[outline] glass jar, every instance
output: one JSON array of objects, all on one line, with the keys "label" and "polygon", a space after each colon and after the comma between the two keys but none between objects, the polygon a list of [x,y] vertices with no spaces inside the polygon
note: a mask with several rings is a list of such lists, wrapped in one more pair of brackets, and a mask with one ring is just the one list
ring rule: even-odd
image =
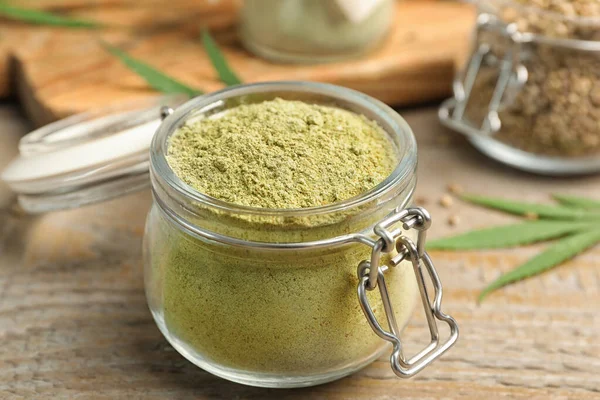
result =
[{"label": "glass jar", "polygon": [[240,15],[240,35],[242,42],[247,49],[257,55],[276,62],[289,62],[310,63],[327,62],[354,57],[363,53],[380,43],[389,31],[395,14],[395,0],[333,0],[329,1],[315,0],[245,0]]},{"label": "glass jar", "polygon": [[[107,118],[110,123],[126,123],[126,133],[93,120],[83,122],[93,129],[94,148],[115,145],[114,140],[130,131],[132,138],[140,136],[140,127],[158,127],[150,146],[150,175],[154,201],[148,216],[144,238],[144,279],[149,309],[164,336],[180,354],[201,368],[223,378],[249,385],[271,387],[293,387],[313,385],[341,378],[369,364],[392,346],[391,366],[399,377],[413,376],[451,347],[459,336],[455,321],[441,311],[442,286],[424,247],[430,217],[423,208],[408,208],[416,182],[416,143],[408,124],[396,113],[381,102],[354,91],[331,85],[305,82],[274,82],[238,86],[190,100],[174,110],[168,106],[143,112],[144,118],[135,118],[129,113]],[[346,108],[378,122],[386,131],[400,161],[391,175],[383,182],[365,194],[341,202],[315,208],[284,210],[244,207],[214,199],[189,187],[173,173],[165,157],[170,136],[184,123],[218,116],[235,106],[279,97]],[[57,210],[56,195],[49,186],[33,195],[32,180],[39,186],[41,177],[25,176],[22,167],[54,162],[58,153],[86,147],[79,132],[75,141],[64,141],[64,133],[74,129],[68,122],[45,128],[44,135],[34,132],[26,139],[23,154],[3,173],[3,179],[20,194],[21,204],[29,211]],[[62,206],[79,206],[82,198],[98,192],[108,199],[106,172],[112,172],[110,182],[129,179],[132,166],[141,171],[139,153],[132,145],[131,156],[119,155],[112,167],[93,165],[72,170],[72,178],[83,171],[88,184],[70,187],[77,195],[64,196],[67,186],[59,188]],[[430,345],[410,359],[403,354],[400,335],[420,297],[431,334]],[[449,327],[449,337],[442,341],[435,320],[444,321]],[[39,140],[51,144],[40,154],[24,151],[39,148]],[[104,187],[104,191],[90,191],[90,185]],[[97,135],[99,127],[112,135]],[[65,171],[60,171],[61,179],[68,181]],[[428,286],[435,291],[431,299],[427,291]],[[132,129],[132,121],[141,125]],[[130,156],[135,163],[125,162]]]},{"label": "glass jar", "polygon": [[[565,0],[554,12],[511,0],[483,0],[478,2],[478,17],[472,54],[461,74],[457,76],[454,85],[454,98],[445,102],[440,109],[440,119],[446,126],[468,135],[470,141],[484,153],[502,162],[528,171],[546,174],[580,174],[600,171],[600,6],[576,10],[574,5]],[[583,11],[598,17],[575,16]]]}]

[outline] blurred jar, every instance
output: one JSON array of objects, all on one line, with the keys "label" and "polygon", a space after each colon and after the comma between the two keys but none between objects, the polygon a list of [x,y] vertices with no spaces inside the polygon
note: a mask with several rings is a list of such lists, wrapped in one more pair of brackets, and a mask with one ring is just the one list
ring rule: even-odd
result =
[{"label": "blurred jar", "polygon": [[462,73],[458,75],[454,85],[454,98],[446,101],[440,110],[440,118],[445,125],[468,135],[473,144],[486,154],[503,162],[533,172],[552,174],[576,174],[600,171],[600,2],[596,0],[554,0],[550,1],[502,0],[482,0],[477,3],[479,11],[473,52]]},{"label": "blurred jar", "polygon": [[277,62],[287,62],[308,63],[329,62],[353,57],[361,54],[380,43],[389,31],[395,14],[395,0],[246,0],[241,10],[240,35],[244,46],[250,51],[261,57]]}]

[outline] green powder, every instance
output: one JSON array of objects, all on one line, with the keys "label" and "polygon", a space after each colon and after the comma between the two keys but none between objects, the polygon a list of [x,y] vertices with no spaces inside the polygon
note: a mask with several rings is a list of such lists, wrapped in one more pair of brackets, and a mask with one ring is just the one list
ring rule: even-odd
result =
[{"label": "green powder", "polygon": [[[155,206],[149,217],[145,246],[150,261],[145,277],[149,305],[167,338],[188,358],[211,371],[227,375],[233,370],[255,377],[265,373],[285,377],[316,377],[359,367],[377,357],[387,344],[373,333],[360,308],[356,293],[358,263],[370,256],[370,248],[362,244],[276,251],[263,250],[252,247],[236,247],[194,237],[182,232]],[[356,196],[370,189],[386,177],[397,163],[394,147],[379,126],[363,117],[340,109],[277,99],[257,104],[239,106],[223,114],[181,128],[170,140],[168,161],[180,178],[197,190],[223,200],[256,207],[297,208],[327,204]],[[359,231],[372,225],[403,202],[408,195],[403,192],[377,208],[377,212],[360,209],[361,216],[344,215],[342,220],[317,220],[326,225],[300,224],[292,218],[270,220],[225,218],[221,211],[206,211],[190,221],[217,232],[250,240],[281,242],[289,229],[289,238],[331,237]],[[394,303],[395,316],[399,327],[403,327],[410,317],[418,291],[411,264],[404,262],[386,273],[387,286]],[[369,301],[379,321],[386,321],[379,293],[375,290],[368,292]]]},{"label": "green powder", "polygon": [[285,209],[321,206],[354,197],[367,191],[386,178],[396,165],[393,146],[383,130],[374,122],[362,116],[337,108],[276,99],[271,101],[236,107],[219,118],[207,119],[181,128],[170,140],[168,162],[177,175],[196,190],[221,200],[247,206]]},{"label": "green powder", "polygon": [[[356,244],[326,249],[291,250],[284,252],[271,252],[250,248],[237,248],[199,240],[181,232],[155,208],[150,216],[149,224],[152,228],[146,238],[145,248],[150,255],[151,265],[146,271],[146,288],[149,305],[170,341],[191,360],[199,364],[208,363],[214,367],[259,374],[275,374],[283,376],[312,376],[364,364],[386,351],[387,343],[377,336],[368,324],[358,303],[356,270],[359,262],[369,258],[370,250],[366,245]],[[393,301],[395,319],[400,329],[407,324],[416,303],[418,290],[411,263],[403,262],[386,273],[387,288]],[[377,318],[385,326],[386,318],[378,289],[366,293]]]}]

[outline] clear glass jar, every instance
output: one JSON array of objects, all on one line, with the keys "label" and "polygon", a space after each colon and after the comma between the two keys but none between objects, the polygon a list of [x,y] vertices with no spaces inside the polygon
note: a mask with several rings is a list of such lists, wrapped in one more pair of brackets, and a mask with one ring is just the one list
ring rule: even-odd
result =
[{"label": "clear glass jar", "polygon": [[[577,11],[572,3],[564,2],[554,11],[545,10],[513,0],[483,0],[478,2],[479,13],[472,55],[462,73],[458,75],[454,85],[454,98],[444,103],[440,111],[440,118],[446,125],[468,135],[473,144],[483,152],[505,163],[533,172],[552,174],[574,174],[600,171],[600,6],[590,2],[588,8]],[[575,16],[583,11],[598,17]]]},{"label": "clear glass jar", "polygon": [[[18,195],[19,203],[27,212],[38,213],[79,206],[112,198],[150,184],[154,195],[144,237],[144,280],[149,309],[166,339],[187,359],[213,374],[248,385],[272,387],[291,387],[315,385],[345,376],[370,363],[393,345],[390,361],[394,372],[402,378],[413,376],[451,347],[459,336],[455,321],[441,311],[442,289],[436,272],[424,248],[430,217],[424,209],[408,208],[416,183],[416,143],[408,124],[396,113],[381,102],[355,91],[327,84],[304,82],[271,82],[233,87],[182,103],[180,98],[153,99],[132,107],[125,106],[59,121],[31,133],[21,140],[20,155],[3,171],[2,178]],[[204,118],[216,118],[236,105],[267,100],[279,97],[346,108],[378,122],[388,134],[399,161],[393,173],[377,187],[357,197],[321,207],[292,210],[250,208],[216,200],[189,187],[174,174],[165,158],[169,138],[183,123]],[[427,347],[412,358],[404,356],[400,335],[420,297],[432,337]],[[443,341],[439,336],[436,320],[449,325],[449,336]]]},{"label": "clear glass jar", "polygon": [[245,47],[257,55],[276,62],[289,62],[312,63],[336,61],[357,56],[377,45],[389,32],[395,13],[395,0],[280,0],[245,0],[240,15],[240,36]]},{"label": "clear glass jar", "polygon": [[[152,145],[151,173],[156,200],[148,219],[145,244],[145,283],[150,309],[163,334],[178,351],[195,364],[216,375],[249,385],[279,387],[307,386],[334,380],[360,369],[380,356],[388,347],[373,331],[362,312],[356,297],[357,265],[371,256],[372,246],[363,244],[376,223],[409,205],[416,181],[416,145],[411,130],[398,114],[380,102],[350,90],[328,85],[305,83],[252,84],[197,98],[177,109],[159,128]],[[388,133],[400,161],[391,176],[371,191],[353,199],[322,207],[294,210],[273,210],[238,206],[213,199],[191,189],[174,175],[165,159],[169,136],[186,121],[210,117],[243,103],[259,102],[277,97],[333,105],[362,114],[378,122]],[[394,304],[393,316],[399,333],[410,318],[419,290],[411,262],[404,261],[386,273],[387,287]],[[368,302],[377,320],[386,320],[386,310],[377,291],[367,291]],[[391,248],[385,261],[396,253]]]}]

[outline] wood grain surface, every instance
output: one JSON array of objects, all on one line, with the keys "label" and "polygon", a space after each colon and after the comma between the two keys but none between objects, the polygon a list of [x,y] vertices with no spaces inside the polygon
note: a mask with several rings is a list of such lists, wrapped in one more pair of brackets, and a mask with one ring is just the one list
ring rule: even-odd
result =
[{"label": "wood grain surface", "polygon": [[[238,6],[239,1],[233,0],[208,1],[202,0],[170,0],[167,7],[164,0],[146,0],[142,3],[131,0],[34,0],[18,1],[8,2],[26,8],[30,8],[83,19],[91,19],[114,27],[108,32],[102,32],[110,39],[132,42],[136,38],[167,30],[189,28],[201,20],[203,26],[214,28],[229,26],[233,23],[234,11]],[[44,63],[37,66],[41,70],[54,70],[54,77],[57,73],[72,71],[64,67],[61,51],[64,48],[80,51],[83,57],[72,59],[71,63],[81,67],[88,64],[83,50],[98,38],[99,31],[62,28],[58,27],[36,26],[0,17],[0,97],[8,95],[16,88],[14,63],[16,59],[26,60],[41,58],[45,59]],[[69,76],[67,72],[62,79]]]},{"label": "wood grain surface", "polygon": [[0,19],[0,95],[7,94],[11,88],[17,93],[29,117],[35,124],[40,125],[64,116],[98,107],[147,96],[151,91],[142,79],[128,70],[102,48],[99,39],[118,45],[136,57],[166,72],[191,86],[207,91],[222,87],[199,41],[199,32],[204,25],[210,27],[227,58],[245,82],[276,80],[309,80],[329,82],[355,88],[391,104],[415,104],[449,95],[456,62],[464,58],[469,45],[469,36],[474,20],[474,12],[469,4],[459,2],[415,0],[398,2],[395,25],[384,43],[365,57],[341,63],[318,65],[304,65],[276,64],[254,57],[240,46],[234,25],[238,0],[186,0],[162,1],[100,0],[88,3],[78,0],[32,0],[25,4],[122,27],[96,31],[31,26]]},{"label": "wood grain surface", "polygon": [[[443,308],[458,320],[462,334],[456,347],[414,379],[405,381],[395,378],[385,357],[348,378],[329,384],[298,390],[269,390],[242,386],[216,378],[192,365],[169,346],[156,327],[147,308],[143,289],[141,247],[144,219],[151,202],[148,190],[103,204],[33,218],[13,215],[4,208],[0,218],[0,399],[357,399],[366,400],[416,399],[600,399],[600,248],[593,249],[549,273],[495,292],[479,307],[474,299],[485,284],[529,257],[539,248],[464,252],[436,252],[432,254],[444,286]],[[404,111],[415,131],[420,148],[418,197],[425,201],[434,218],[433,238],[492,224],[508,223],[512,218],[457,202],[449,210],[437,204],[450,182],[460,184],[471,192],[548,202],[550,192],[561,192],[600,197],[600,177],[559,179],[543,178],[508,169],[479,155],[463,139],[439,127],[433,108]],[[27,126],[12,107],[0,107],[0,168],[15,151],[17,137],[25,131]],[[425,322],[421,313],[416,313],[404,337],[410,351],[425,341]],[[460,217],[458,226],[450,227],[446,220],[453,215]],[[3,187],[0,198],[6,204],[9,195]]]}]

